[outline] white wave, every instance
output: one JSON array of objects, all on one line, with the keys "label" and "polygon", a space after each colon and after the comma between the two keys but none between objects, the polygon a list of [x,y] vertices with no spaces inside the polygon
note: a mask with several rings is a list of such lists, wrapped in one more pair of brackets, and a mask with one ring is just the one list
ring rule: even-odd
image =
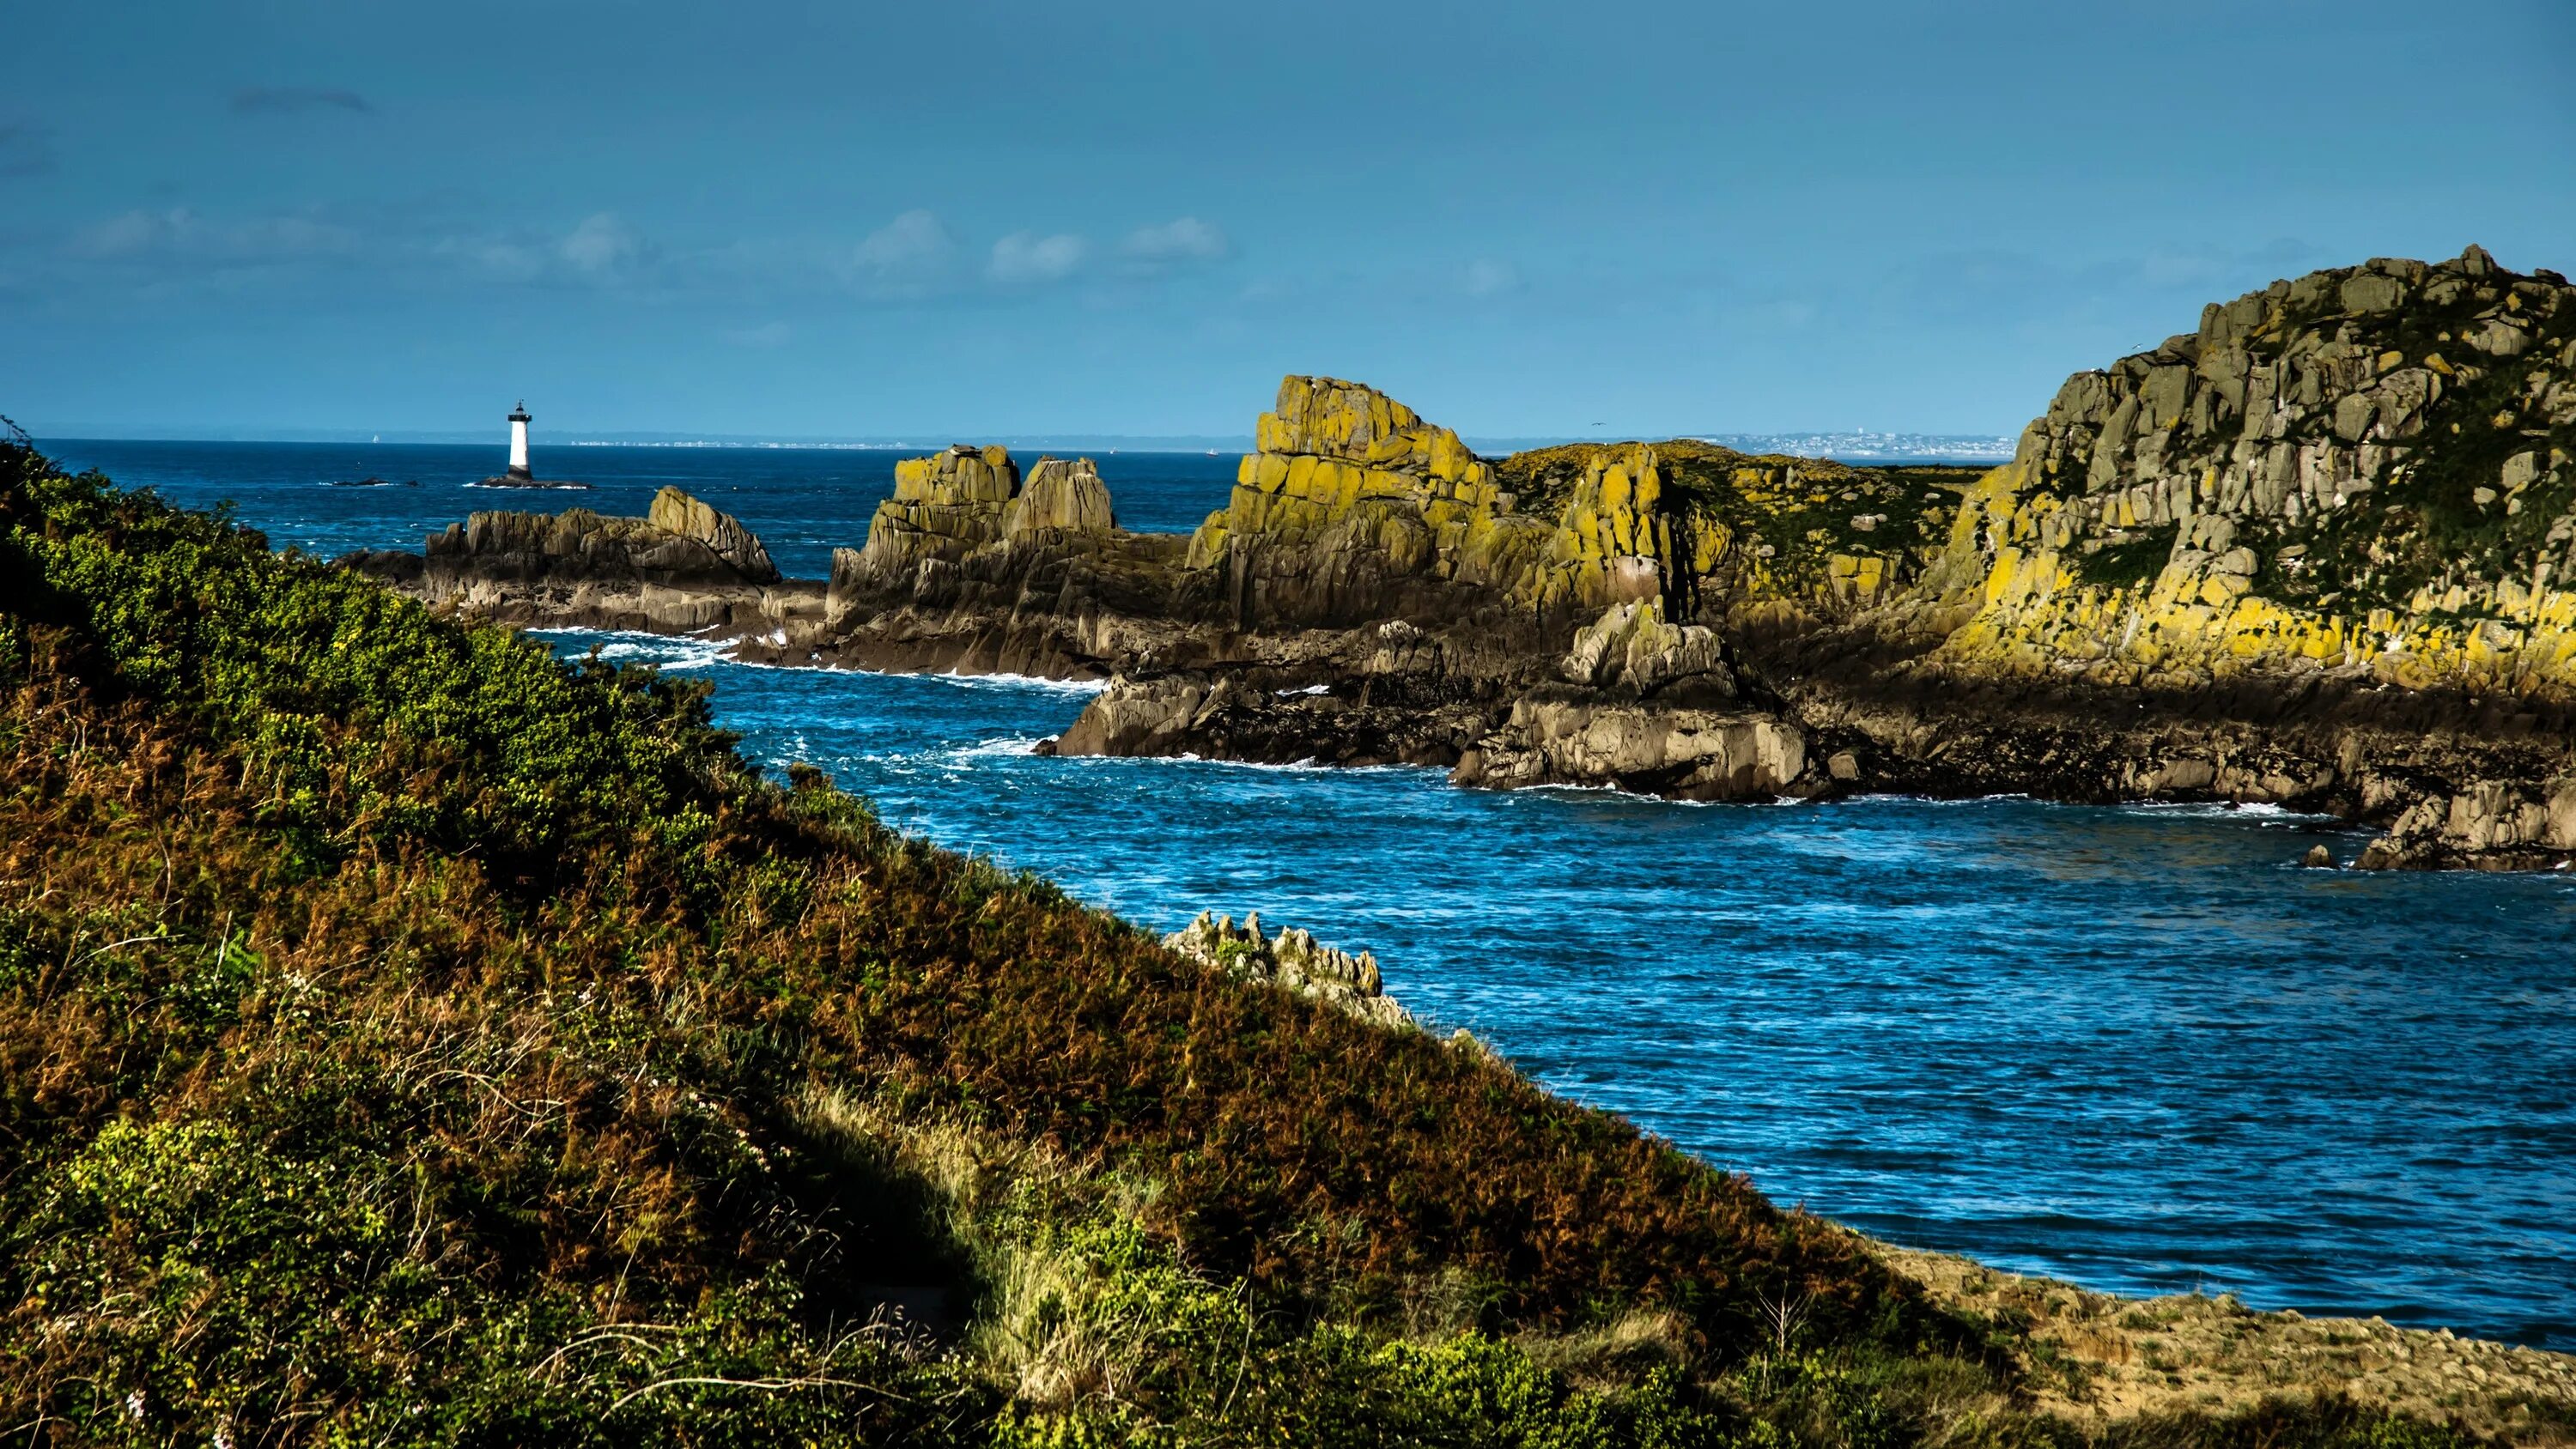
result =
[{"label": "white wave", "polygon": [[1391,774],[1414,775],[1427,771],[1445,772],[1445,767],[1402,764],[1355,766],[1328,764],[1313,758],[1284,763],[1205,757],[1191,751],[1176,755],[1086,756],[1064,756],[1066,760],[1095,765],[1119,764],[1141,765],[1186,763],[1276,773],[1327,775],[1368,775]]},{"label": "white wave", "polygon": [[2261,822],[2302,823],[2334,820],[2338,817],[2319,812],[2299,811],[2271,802],[2246,802],[2204,801],[2192,802],[2144,801],[2125,803],[2116,807],[2125,813],[2181,818],[2251,820]]},{"label": "white wave", "polygon": [[[1062,679],[1003,672],[965,673],[952,670],[947,672],[921,673],[914,676],[967,686],[998,686],[1040,690],[1068,694],[1097,695],[1108,687],[1108,680]],[[910,671],[857,671],[902,676]]]},{"label": "white wave", "polygon": [[718,663],[743,668],[782,669],[888,678],[920,678],[968,688],[1005,688],[1084,696],[1095,695],[1108,688],[1108,680],[1059,679],[1005,672],[916,671],[876,669],[835,664],[786,664],[739,658],[718,652],[739,643],[757,641],[781,648],[788,642],[783,628],[765,636],[728,633],[714,638],[724,625],[712,625],[682,635],[654,631],[606,630],[582,626],[553,626],[526,631],[540,638],[602,639],[602,657],[665,663],[666,667],[696,668]]},{"label": "white wave", "polygon": [[526,631],[534,637],[571,643],[590,639],[602,659],[623,663],[648,663],[664,669],[700,669],[736,662],[722,652],[734,641],[730,639],[708,639],[698,635],[668,635],[646,631],[620,631],[574,626]]},{"label": "white wave", "polygon": [[1600,795],[1652,805],[1699,809],[1716,809],[1736,807],[1755,807],[1764,808],[1805,805],[1811,802],[1793,796],[1778,796],[1766,801],[1679,798],[1630,789],[1614,784],[1579,784],[1567,782],[1550,782],[1509,791],[1507,795],[1554,796],[1581,796]]},{"label": "white wave", "polygon": [[946,752],[949,758],[960,759],[1030,756],[1038,744],[1046,737],[1032,736],[987,740],[974,745]]}]

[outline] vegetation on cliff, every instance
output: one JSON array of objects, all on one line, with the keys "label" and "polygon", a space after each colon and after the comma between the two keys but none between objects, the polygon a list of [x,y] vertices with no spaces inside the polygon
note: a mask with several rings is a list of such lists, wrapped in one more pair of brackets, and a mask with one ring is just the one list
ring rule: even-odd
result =
[{"label": "vegetation on cliff", "polygon": [[1952,546],[1962,563],[1946,582],[1983,584],[1982,614],[1948,642],[1948,656],[1973,668],[2080,669],[2102,682],[2170,687],[2253,670],[2355,669],[2387,683],[2566,698],[2576,691],[2576,515],[2576,290],[2556,273],[2513,274],[2475,247],[2439,265],[2395,258],[2309,274],[2205,309],[2200,328],[2102,370],[2075,374],[2024,435],[2016,460],[1978,486]]},{"label": "vegetation on cliff", "polygon": [[[1718,549],[1675,590],[1693,604],[1704,596],[1720,610],[1782,601],[1803,605],[1866,604],[1910,582],[1947,540],[1962,494],[1983,470],[1935,465],[1856,467],[1824,459],[1748,455],[1713,444],[1683,439],[1650,445],[1663,479],[1663,507],[1681,519],[1706,521],[1729,546]],[[1571,501],[1586,473],[1640,445],[1575,444],[1515,453],[1497,462],[1497,471],[1525,509],[1553,517]]]},{"label": "vegetation on cliff", "polygon": [[[1551,1099],[1496,1061],[1193,961],[1043,885],[897,836],[814,775],[774,784],[739,757],[696,691],[453,621],[236,527],[57,470],[21,443],[0,454],[0,1426],[32,1443],[1746,1443],[2061,1442],[2070,1429],[2021,1412],[1994,1325],[1942,1309],[1839,1228],[1787,1211],[1613,1118]],[[2126,1420],[2120,1442],[2449,1443],[2448,1433],[2328,1401],[2234,1417]]]}]

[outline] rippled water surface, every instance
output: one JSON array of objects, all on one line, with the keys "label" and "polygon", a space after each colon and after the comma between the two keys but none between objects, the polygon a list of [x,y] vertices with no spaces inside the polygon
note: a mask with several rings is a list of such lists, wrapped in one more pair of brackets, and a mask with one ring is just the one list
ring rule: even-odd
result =
[{"label": "rippled water surface", "polygon": [[[1080,896],[1167,930],[1200,908],[1249,909],[1381,956],[1391,993],[1438,1025],[1470,1027],[1556,1090],[1623,1113],[1771,1191],[1879,1235],[2120,1291],[2234,1290],[2256,1305],[2361,1314],[2576,1348],[2576,883],[2559,876],[2364,875],[2298,870],[2292,862],[2319,839],[2349,858],[2361,838],[2294,817],[2243,811],[1870,800],[1831,807],[1699,807],[1594,792],[1462,793],[1431,771],[1275,769],[1196,761],[1054,760],[1027,751],[1078,713],[1083,692],[1059,685],[744,668],[686,641],[567,634],[559,642],[713,678],[721,716],[760,758],[821,764],[900,825],[1053,877]],[[872,502],[859,480],[747,483],[725,504],[754,520],[793,517],[807,548],[857,540]],[[425,504],[382,536],[358,537],[374,523],[312,516],[311,487],[230,482],[243,516],[285,542],[391,545],[450,515]],[[1179,526],[1222,499],[1231,460],[1167,458],[1158,496]],[[225,487],[220,458],[173,450],[156,482],[190,502]],[[455,492],[451,510],[495,497]],[[781,504],[762,488],[810,490]]]}]

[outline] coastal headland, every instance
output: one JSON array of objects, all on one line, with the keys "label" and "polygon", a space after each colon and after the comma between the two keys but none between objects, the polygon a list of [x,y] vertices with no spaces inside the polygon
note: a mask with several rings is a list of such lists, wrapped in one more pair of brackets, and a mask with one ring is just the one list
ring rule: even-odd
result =
[{"label": "coastal headland", "polygon": [[1465,786],[1596,785],[1705,801],[1868,793],[2264,803],[2342,816],[2383,832],[2351,865],[2546,869],[2576,856],[2576,292],[2555,272],[2511,273],[2476,247],[2440,264],[2391,259],[2309,274],[2205,309],[2196,330],[2067,381],[1999,468],[1861,467],[1676,441],[1558,446],[1491,459],[1369,386],[1321,377],[1286,378],[1228,501],[1186,538],[1118,529],[1110,485],[1090,459],[1019,462],[1002,448],[964,446],[904,462],[861,547],[837,549],[828,580],[783,580],[739,523],[671,489],[644,520],[481,512],[412,553],[366,553],[348,561],[445,608],[511,623],[719,633],[762,662],[1109,679],[1052,750],[1442,766]]},{"label": "coastal headland", "polygon": [[[1380,1445],[2449,1449],[2576,1440],[2576,1362],[2561,1354],[2199,1296],[2125,1300],[1870,1241],[1601,1111],[1551,1095],[1471,1036],[1436,1037],[1388,998],[1378,963],[1289,930],[1207,916],[1160,940],[1046,883],[902,834],[808,766],[777,780],[737,750],[701,685],[554,651],[93,474],[68,474],[19,437],[0,444],[0,1420],[31,1443],[456,1444]],[[733,629],[747,649],[867,648],[905,625],[867,602],[883,563],[961,580],[1017,547],[1098,592],[1223,580],[1256,599],[1265,573],[1218,533],[1312,505],[1329,533],[1360,501],[1232,505],[1191,541],[1121,536],[1095,472],[968,450],[910,464],[890,514],[827,583],[794,585],[731,519],[669,493],[642,519],[484,515],[393,570],[427,593],[473,560],[484,604]],[[1672,577],[1715,579],[1616,451],[1585,456],[1547,530],[1512,520],[1505,466],[1458,458],[1442,481],[1477,500],[1493,613],[1313,624],[1308,636],[1493,654],[1586,615],[1546,684],[1579,709],[1696,710],[1806,746],[1798,698],[1760,682],[1759,632],[1665,615],[1667,582],[1626,560],[1691,560]],[[1383,568],[1356,546],[1347,580],[1446,601],[1452,582]],[[1621,552],[1561,546],[1609,513]],[[1177,648],[1228,636],[1160,621]]]}]

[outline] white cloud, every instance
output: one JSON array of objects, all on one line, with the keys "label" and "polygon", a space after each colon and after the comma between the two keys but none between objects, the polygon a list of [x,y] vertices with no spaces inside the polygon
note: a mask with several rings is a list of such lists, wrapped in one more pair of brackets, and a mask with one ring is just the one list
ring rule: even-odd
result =
[{"label": "white cloud", "polygon": [[185,208],[164,212],[130,211],[84,229],[73,238],[72,249],[82,256],[105,259],[141,256],[171,245],[183,228],[193,223],[193,217]]},{"label": "white cloud", "polygon": [[1517,290],[1521,282],[1517,269],[1507,262],[1489,258],[1472,261],[1462,274],[1461,284],[1467,295],[1475,297],[1489,297]]},{"label": "white cloud", "polygon": [[545,286],[577,285],[615,287],[648,279],[668,284],[660,247],[612,211],[590,215],[563,233],[521,229],[501,232],[463,231],[423,242],[388,241],[388,253],[430,263],[462,264],[467,270],[508,282]]},{"label": "white cloud", "polygon": [[764,349],[780,347],[792,338],[794,329],[784,321],[772,321],[758,326],[726,330],[723,334],[724,340],[736,346]]},{"label": "white cloud", "polygon": [[208,220],[185,206],[161,211],[132,210],[74,233],[69,247],[75,256],[98,261],[169,260],[225,267],[241,267],[353,254],[360,240],[355,229],[307,215],[286,214],[232,221]]},{"label": "white cloud", "polygon": [[1149,268],[1222,260],[1231,254],[1231,241],[1222,229],[1190,215],[1163,224],[1143,227],[1132,232],[1120,243],[1119,254],[1130,262]]},{"label": "white cloud", "polygon": [[852,252],[853,264],[879,278],[889,280],[921,278],[944,270],[958,249],[956,237],[936,214],[923,208],[904,212],[863,240]]},{"label": "white cloud", "polygon": [[1088,245],[1079,235],[1059,234],[1041,237],[1025,231],[1006,236],[993,245],[987,275],[1001,285],[1029,285],[1059,281],[1075,273],[1087,259]]},{"label": "white cloud", "polygon": [[602,276],[619,270],[643,258],[645,245],[639,234],[613,213],[601,212],[586,218],[557,244],[557,255],[578,271],[593,276]]}]

